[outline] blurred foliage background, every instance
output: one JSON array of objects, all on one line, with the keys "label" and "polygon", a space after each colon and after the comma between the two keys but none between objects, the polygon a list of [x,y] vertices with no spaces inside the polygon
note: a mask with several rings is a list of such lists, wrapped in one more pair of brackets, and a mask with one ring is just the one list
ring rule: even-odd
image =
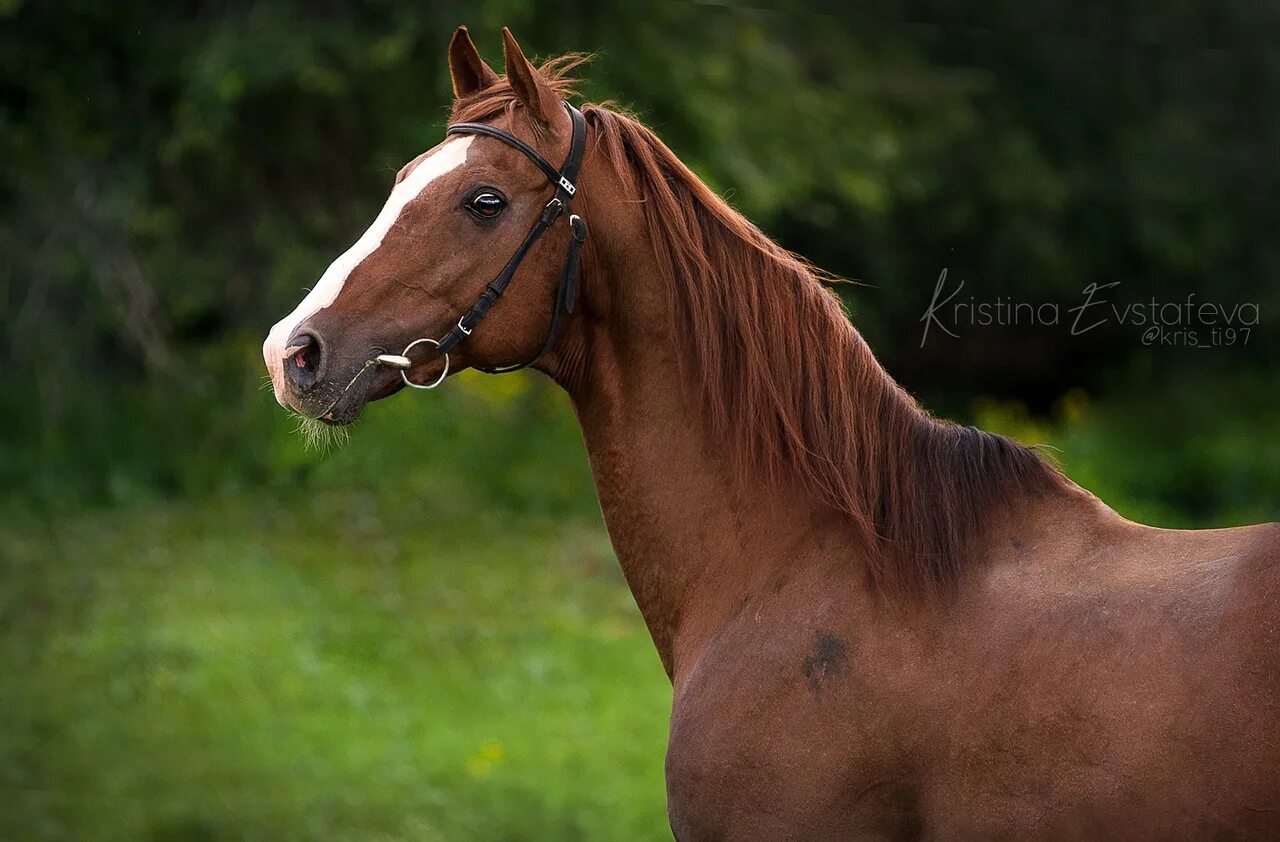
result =
[{"label": "blurred foliage background", "polygon": [[[607,545],[572,416],[563,397],[538,377],[462,377],[426,399],[407,395],[372,408],[347,447],[325,457],[307,453],[262,385],[261,337],[376,214],[400,165],[440,139],[450,96],[444,50],[454,25],[467,23],[490,62],[500,65],[498,28],[511,25],[528,53],[596,52],[582,85],[586,100],[616,100],[642,116],[706,180],[779,241],[861,285],[841,287],[854,319],[891,372],[935,412],[1055,447],[1067,472],[1126,515],[1169,527],[1276,520],[1280,490],[1280,405],[1275,396],[1280,303],[1280,10],[1250,0],[1053,4],[876,1],[852,11],[839,4],[485,0],[479,3],[0,0],[0,516],[0,835],[15,838],[664,838],[662,763],[669,689]],[[1110,300],[1255,305],[1249,340],[1228,346],[1149,345],[1118,319],[1077,337],[1067,327],[1088,283],[1115,283]],[[954,325],[921,343],[922,319],[942,268],[968,299],[1057,305],[1062,324]]]}]

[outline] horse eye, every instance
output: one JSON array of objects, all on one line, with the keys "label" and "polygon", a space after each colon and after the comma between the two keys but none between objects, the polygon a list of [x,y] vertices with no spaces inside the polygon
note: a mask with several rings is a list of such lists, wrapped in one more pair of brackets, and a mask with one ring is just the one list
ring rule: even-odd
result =
[{"label": "horse eye", "polygon": [[499,215],[506,206],[506,200],[500,195],[491,191],[481,191],[471,196],[465,203],[466,209],[476,217],[484,219],[491,219]]}]

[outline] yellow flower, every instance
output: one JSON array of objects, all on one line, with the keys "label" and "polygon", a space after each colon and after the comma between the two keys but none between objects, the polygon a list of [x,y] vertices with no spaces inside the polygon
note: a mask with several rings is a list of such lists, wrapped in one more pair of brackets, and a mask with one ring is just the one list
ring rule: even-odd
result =
[{"label": "yellow flower", "polygon": [[504,746],[499,742],[490,742],[481,746],[477,754],[466,760],[466,769],[472,776],[479,777],[489,774],[496,765],[504,758]]}]

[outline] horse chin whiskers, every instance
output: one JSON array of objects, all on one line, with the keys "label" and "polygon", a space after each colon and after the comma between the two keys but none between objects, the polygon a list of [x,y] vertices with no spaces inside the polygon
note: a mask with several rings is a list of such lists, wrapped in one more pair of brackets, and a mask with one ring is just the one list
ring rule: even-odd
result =
[{"label": "horse chin whiskers", "polygon": [[326,454],[343,446],[351,438],[350,425],[337,425],[290,410],[297,424],[294,432],[302,436],[307,449],[322,454]]}]

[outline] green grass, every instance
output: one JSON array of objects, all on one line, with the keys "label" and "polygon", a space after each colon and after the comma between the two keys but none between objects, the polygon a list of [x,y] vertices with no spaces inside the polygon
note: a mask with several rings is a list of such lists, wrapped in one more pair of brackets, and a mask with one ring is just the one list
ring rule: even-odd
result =
[{"label": "green grass", "polygon": [[667,839],[662,773],[670,688],[597,518],[458,508],[447,496],[399,498],[353,484],[306,491],[227,495],[198,503],[154,502],[58,518],[6,513],[0,531],[0,839]]},{"label": "green grass", "polygon": [[[162,403],[113,421],[129,434],[75,465],[79,483],[51,468],[40,448],[0,451],[0,463],[43,466],[39,483],[11,485],[0,503],[0,839],[414,839],[669,839],[661,774],[671,691],[604,535],[576,423],[564,396],[536,377],[463,375],[438,394],[402,396],[369,409],[348,446],[323,458],[303,450],[290,422],[252,384],[237,401],[221,403],[218,429],[191,440],[200,420]],[[983,427],[1054,446],[1067,472],[1126,515],[1169,527],[1274,521],[1280,484],[1280,418],[1267,383],[1242,379],[1210,402],[1204,388],[1165,389],[1162,403],[1065,395],[1050,419],[1034,418],[1016,402],[976,401],[970,414]]]}]

